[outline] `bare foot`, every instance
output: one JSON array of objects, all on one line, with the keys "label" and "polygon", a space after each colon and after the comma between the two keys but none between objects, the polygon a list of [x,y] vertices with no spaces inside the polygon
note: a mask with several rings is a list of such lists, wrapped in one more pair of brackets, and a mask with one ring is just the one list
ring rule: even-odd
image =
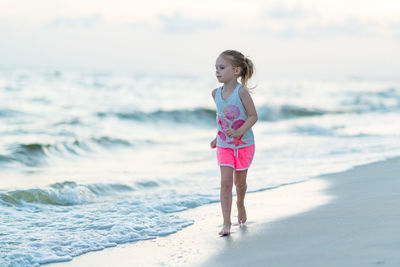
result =
[{"label": "bare foot", "polygon": [[237,204],[238,212],[238,221],[239,225],[242,224],[243,224],[247,221],[247,217],[246,210],[244,205],[241,205]]},{"label": "bare foot", "polygon": [[230,232],[231,224],[228,225],[224,224],[221,230],[218,234],[221,236],[225,236],[230,235]]}]

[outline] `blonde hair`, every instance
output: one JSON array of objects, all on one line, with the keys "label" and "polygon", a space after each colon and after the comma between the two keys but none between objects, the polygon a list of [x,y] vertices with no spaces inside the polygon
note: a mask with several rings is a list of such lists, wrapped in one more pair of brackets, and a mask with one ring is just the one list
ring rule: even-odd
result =
[{"label": "blonde hair", "polygon": [[[248,80],[251,78],[255,71],[255,67],[253,63],[248,57],[244,56],[241,52],[234,50],[224,50],[220,55],[225,58],[229,57],[228,58],[228,59],[231,63],[233,67],[239,67],[241,68],[241,72],[239,76],[241,77],[241,83],[246,87],[248,87]],[[253,87],[248,89],[254,89],[256,86]]]}]

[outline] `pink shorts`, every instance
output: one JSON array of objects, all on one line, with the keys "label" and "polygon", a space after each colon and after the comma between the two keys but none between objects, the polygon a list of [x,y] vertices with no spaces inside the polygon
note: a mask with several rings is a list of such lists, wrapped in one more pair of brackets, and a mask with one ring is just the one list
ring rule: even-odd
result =
[{"label": "pink shorts", "polygon": [[221,166],[226,166],[231,167],[238,171],[240,171],[247,170],[250,166],[252,162],[254,155],[255,150],[255,146],[254,144],[249,146],[236,149],[217,147],[217,153],[218,165]]}]

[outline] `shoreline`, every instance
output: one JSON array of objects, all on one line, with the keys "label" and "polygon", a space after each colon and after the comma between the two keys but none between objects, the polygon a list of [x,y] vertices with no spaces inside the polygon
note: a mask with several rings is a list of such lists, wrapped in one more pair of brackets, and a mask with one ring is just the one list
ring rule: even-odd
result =
[{"label": "shoreline", "polygon": [[[66,266],[89,266],[94,265],[98,267],[111,265],[118,261],[118,266],[195,266],[206,259],[211,257],[225,246],[232,246],[236,237],[240,240],[249,230],[262,227],[266,223],[307,211],[330,201],[332,197],[321,193],[323,189],[329,186],[327,182],[314,180],[295,183],[264,191],[246,194],[246,208],[249,219],[244,226],[239,227],[237,220],[237,211],[235,207],[232,208],[232,224],[231,235],[227,238],[218,236],[222,220],[219,202],[206,205],[178,213],[180,217],[194,219],[194,224],[170,235],[153,239],[124,244],[98,251],[89,252],[74,258],[70,261],[45,264],[45,266],[61,267]],[[261,210],[268,210],[269,212],[258,212]]]},{"label": "shoreline", "polygon": [[[72,259],[72,261],[46,264],[46,266],[83,266],[96,265],[97,267],[114,265],[125,266],[240,266],[248,264],[259,266],[267,264],[271,266],[326,266],[370,266],[367,264],[388,264],[395,262],[400,265],[400,257],[378,257],[374,260],[369,257],[364,257],[363,265],[349,255],[360,255],[356,252],[366,253],[356,246],[362,238],[352,234],[364,217],[355,216],[357,209],[349,204],[352,196],[356,193],[365,201],[373,199],[379,208],[379,198],[374,194],[374,187],[369,183],[365,183],[364,177],[369,176],[368,181],[375,181],[374,185],[379,187],[380,183],[393,189],[400,189],[400,182],[396,182],[396,173],[400,173],[400,157],[354,167],[347,171],[311,178],[306,181],[246,195],[246,207],[249,219],[245,226],[240,227],[235,223],[236,209],[233,205],[232,212],[233,222],[231,236],[219,238],[217,234],[221,223],[220,203],[214,203],[179,213],[179,216],[194,219],[194,224],[174,234],[154,239],[124,244],[98,251],[87,253]],[[344,246],[340,240],[346,237],[355,243],[351,246]],[[376,181],[377,171],[385,174],[386,179]],[[344,214],[345,205],[352,209],[350,214]],[[362,206],[361,213],[368,213],[368,207]],[[400,227],[400,215],[397,211],[397,221]],[[367,223],[363,227],[367,229],[372,226]],[[400,230],[397,230],[399,234],[397,239],[400,245]],[[359,249],[351,254],[352,247]],[[337,229],[342,226],[344,233]],[[382,242],[391,236],[386,235]],[[327,258],[321,260],[320,254]],[[379,221],[373,214],[369,214],[374,218]],[[340,248],[346,248],[343,252]],[[359,189],[354,191],[354,187]]]}]

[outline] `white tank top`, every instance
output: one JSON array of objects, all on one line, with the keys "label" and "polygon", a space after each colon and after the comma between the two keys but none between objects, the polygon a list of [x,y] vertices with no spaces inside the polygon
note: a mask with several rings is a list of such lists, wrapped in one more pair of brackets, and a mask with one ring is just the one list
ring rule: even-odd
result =
[{"label": "white tank top", "polygon": [[219,147],[230,148],[235,149],[248,146],[254,144],[254,138],[253,131],[250,129],[244,133],[241,137],[235,138],[229,138],[226,134],[226,130],[230,128],[237,130],[243,125],[246,120],[248,116],[239,95],[239,89],[243,85],[239,83],[229,98],[225,100],[222,97],[222,87],[218,88],[215,97],[215,101],[217,108],[217,117],[216,119],[218,124],[217,145]]}]

